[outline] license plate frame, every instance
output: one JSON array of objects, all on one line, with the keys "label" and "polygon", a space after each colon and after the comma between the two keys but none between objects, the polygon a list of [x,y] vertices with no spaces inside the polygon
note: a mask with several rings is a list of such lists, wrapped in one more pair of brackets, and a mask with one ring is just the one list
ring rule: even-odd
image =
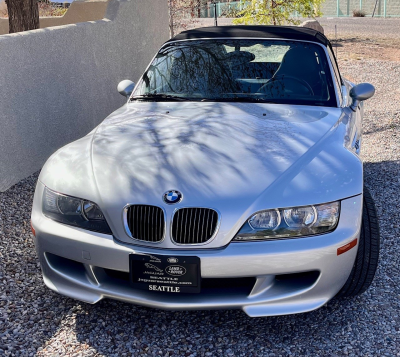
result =
[{"label": "license plate frame", "polygon": [[200,293],[201,289],[200,258],[195,256],[182,256],[143,254],[132,254],[129,255],[130,283],[132,287],[153,292],[176,293]]}]

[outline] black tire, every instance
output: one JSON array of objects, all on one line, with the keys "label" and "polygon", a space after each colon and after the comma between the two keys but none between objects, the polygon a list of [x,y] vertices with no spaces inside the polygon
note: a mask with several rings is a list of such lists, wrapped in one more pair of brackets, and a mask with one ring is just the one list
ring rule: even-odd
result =
[{"label": "black tire", "polygon": [[352,297],[361,294],[366,291],[372,282],[378,265],[380,240],[379,226],[374,201],[368,189],[364,186],[363,203],[362,225],[357,254],[353,268],[347,281],[337,295],[337,297]]}]

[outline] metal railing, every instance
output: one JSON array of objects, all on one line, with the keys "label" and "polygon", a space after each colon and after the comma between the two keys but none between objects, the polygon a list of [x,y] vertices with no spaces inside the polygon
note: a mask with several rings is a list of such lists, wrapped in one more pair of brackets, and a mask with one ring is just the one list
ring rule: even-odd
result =
[{"label": "metal railing", "polygon": [[[353,17],[353,10],[358,10],[364,12],[365,16],[384,17],[400,17],[400,0],[327,0],[322,4],[321,9],[323,16],[346,17]],[[217,17],[226,16],[226,11],[230,9],[233,10],[241,10],[243,7],[243,3],[239,1],[232,1],[228,2],[216,2],[215,8],[212,3],[201,8],[200,15],[201,18],[213,18],[216,11]]]},{"label": "metal railing", "polygon": [[400,0],[327,0],[322,6],[322,11],[325,16],[348,17],[353,16],[353,10],[357,10],[363,12],[365,16],[384,17],[400,17]]},{"label": "metal railing", "polygon": [[226,10],[229,9],[241,10],[243,6],[241,2],[239,1],[233,1],[229,2],[216,2],[214,7],[212,3],[203,7],[202,8],[200,12],[200,17],[203,18],[211,18],[215,17],[215,11],[217,15],[217,17],[219,17],[223,16]]}]

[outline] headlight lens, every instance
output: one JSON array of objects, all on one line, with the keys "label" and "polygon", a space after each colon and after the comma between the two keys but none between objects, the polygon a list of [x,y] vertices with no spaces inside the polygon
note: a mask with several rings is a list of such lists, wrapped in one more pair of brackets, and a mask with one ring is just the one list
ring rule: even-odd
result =
[{"label": "headlight lens", "polygon": [[48,217],[58,222],[105,234],[112,234],[112,233],[99,207],[93,202],[65,195],[53,191],[45,187],[43,195],[43,213]]},{"label": "headlight lens", "polygon": [[254,229],[272,229],[272,230],[278,227],[281,221],[281,217],[278,210],[269,210],[267,211],[263,211],[256,214],[251,217],[248,221],[249,225]]},{"label": "headlight lens", "polygon": [[233,240],[234,241],[261,240],[267,239],[286,238],[305,236],[327,233],[334,230],[338,223],[340,208],[340,201],[312,206],[297,207],[282,209],[267,210],[256,213],[245,223]]},{"label": "headlight lens", "polygon": [[317,213],[315,207],[311,206],[305,206],[307,207],[302,207],[286,209],[283,212],[285,222],[289,227],[294,228],[299,228],[312,226],[315,222],[317,217]]}]

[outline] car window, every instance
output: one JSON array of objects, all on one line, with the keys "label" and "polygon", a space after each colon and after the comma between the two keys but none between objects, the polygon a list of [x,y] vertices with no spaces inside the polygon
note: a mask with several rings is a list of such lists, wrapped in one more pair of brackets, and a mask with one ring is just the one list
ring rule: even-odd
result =
[{"label": "car window", "polygon": [[148,95],[160,94],[194,100],[246,101],[328,106],[337,106],[333,81],[325,52],[322,47],[316,44],[297,41],[244,39],[217,40],[203,40],[185,41],[172,43],[162,48],[143,76],[133,94],[133,98]]},{"label": "car window", "polygon": [[219,96],[223,93],[229,93],[233,91],[232,82],[226,68],[216,55],[216,52],[204,47],[191,45],[192,46],[180,46],[176,48],[169,48],[159,54],[146,73],[144,74],[140,94],[153,93],[176,94],[198,98]]},{"label": "car window", "polygon": [[[290,45],[285,46],[281,44],[279,45],[271,45],[259,43],[246,47],[246,51],[252,53],[255,57],[252,62],[263,62],[267,63],[270,62],[274,62],[281,63],[286,52],[290,49]],[[235,47],[227,45],[224,45],[226,52],[235,52]]]}]

